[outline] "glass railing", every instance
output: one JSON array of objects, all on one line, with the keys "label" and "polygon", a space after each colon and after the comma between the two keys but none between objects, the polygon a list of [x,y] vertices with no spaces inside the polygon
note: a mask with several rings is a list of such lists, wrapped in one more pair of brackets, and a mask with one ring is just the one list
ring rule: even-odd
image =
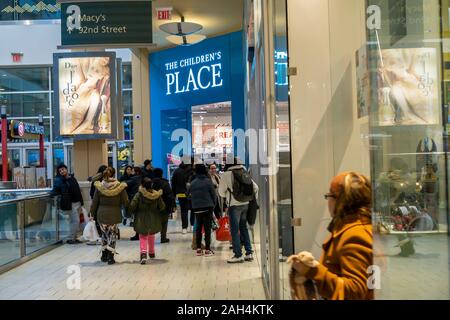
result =
[{"label": "glass railing", "polygon": [[67,234],[69,224],[64,217],[59,215],[56,205],[56,200],[50,196],[50,189],[22,190],[0,190],[0,271],[2,266],[14,262],[55,244]]}]

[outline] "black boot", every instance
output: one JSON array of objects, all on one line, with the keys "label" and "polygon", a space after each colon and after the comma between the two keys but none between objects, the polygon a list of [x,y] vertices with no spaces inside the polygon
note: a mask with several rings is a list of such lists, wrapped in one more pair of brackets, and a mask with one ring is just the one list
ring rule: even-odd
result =
[{"label": "black boot", "polygon": [[108,250],[107,249],[108,255],[108,265],[111,265],[115,263],[114,257],[114,253]]},{"label": "black boot", "polygon": [[103,262],[107,262],[108,260],[108,252],[110,252],[106,249],[105,248],[102,252],[101,261]]},{"label": "black boot", "polygon": [[117,239],[120,240],[120,229],[117,229]]}]

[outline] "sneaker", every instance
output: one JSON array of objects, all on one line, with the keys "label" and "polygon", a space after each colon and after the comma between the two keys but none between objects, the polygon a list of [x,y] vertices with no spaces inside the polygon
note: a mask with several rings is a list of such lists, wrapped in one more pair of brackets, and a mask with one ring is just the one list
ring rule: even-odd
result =
[{"label": "sneaker", "polygon": [[169,243],[170,241],[170,239],[166,238],[165,239],[161,239],[161,243]]},{"label": "sneaker", "polygon": [[250,262],[254,260],[253,254],[246,254],[244,258],[245,261]]},{"label": "sneaker", "polygon": [[183,235],[187,233],[187,229],[182,229],[182,233]]},{"label": "sneaker", "polygon": [[243,256],[239,257],[234,256],[226,261],[228,262],[226,263],[242,263],[244,262],[244,258]]},{"label": "sneaker", "polygon": [[155,253],[149,253],[149,258],[154,259],[155,257]]},{"label": "sneaker", "polygon": [[197,257],[198,256],[202,256],[203,254],[203,253],[202,249],[197,249],[196,252]]},{"label": "sneaker", "polygon": [[140,264],[142,265],[146,264],[147,256],[147,254],[145,253],[141,253],[140,258]]},{"label": "sneaker", "polygon": [[205,250],[204,255],[205,257],[209,257],[214,255],[214,252],[211,250]]}]

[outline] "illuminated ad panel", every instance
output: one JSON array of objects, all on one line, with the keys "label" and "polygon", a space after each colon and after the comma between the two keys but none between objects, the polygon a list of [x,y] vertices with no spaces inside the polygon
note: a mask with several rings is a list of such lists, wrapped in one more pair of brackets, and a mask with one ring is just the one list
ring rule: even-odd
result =
[{"label": "illuminated ad panel", "polygon": [[54,96],[59,134],[61,136],[83,139],[110,138],[115,139],[117,132],[116,120],[117,116],[116,93],[116,61],[114,52],[98,52],[94,53],[72,53],[54,54],[55,92]]}]

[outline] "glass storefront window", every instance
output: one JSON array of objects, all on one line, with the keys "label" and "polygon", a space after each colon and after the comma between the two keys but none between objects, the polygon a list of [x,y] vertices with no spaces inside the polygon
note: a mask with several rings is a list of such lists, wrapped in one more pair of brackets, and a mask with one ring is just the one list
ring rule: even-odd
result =
[{"label": "glass storefront window", "polygon": [[[438,1],[368,1],[368,5],[379,9],[382,17],[380,29],[367,30],[367,46],[362,48],[366,53],[360,54],[362,64],[367,66],[370,92],[361,81],[359,88],[365,108],[360,108],[360,115],[369,115],[372,156],[371,167],[374,190],[374,215],[376,263],[383,268],[381,286],[376,298],[385,299],[449,299],[448,250],[448,174],[447,147],[445,142],[447,117],[445,113],[446,95],[445,76],[446,49],[441,46],[440,38],[445,38],[448,31],[448,1],[444,1],[441,13]],[[407,278],[415,278],[413,284]],[[446,18],[441,25],[441,16]]]},{"label": "glass storefront window", "polygon": [[131,63],[123,63],[122,68],[123,72],[122,75],[123,83],[122,81],[123,89],[131,89],[132,87],[132,68]]},{"label": "glass storefront window", "polygon": [[49,84],[48,67],[30,67],[26,68],[24,67],[22,68],[0,68],[0,89],[5,92],[28,91],[45,91],[49,90]]},{"label": "glass storefront window", "polygon": [[128,114],[132,114],[132,91],[127,90],[122,92],[122,97],[123,111],[125,115]]},{"label": "glass storefront window", "polygon": [[132,140],[133,138],[133,117],[131,116],[124,116],[124,136],[125,140]]},{"label": "glass storefront window", "polygon": [[[448,104],[450,75],[448,71],[450,52],[447,45],[450,35],[449,0],[359,0],[355,1],[339,0],[319,2],[287,0],[289,65],[292,70],[299,69],[299,74],[289,77],[290,110],[292,165],[293,210],[294,218],[301,219],[302,227],[294,229],[295,252],[309,251],[319,258],[322,252],[321,245],[329,234],[326,228],[331,220],[326,203],[320,198],[328,189],[332,177],[343,171],[355,171],[370,177],[373,188],[373,267],[375,299],[450,299],[449,260],[449,235],[448,231],[449,211]],[[279,62],[274,82],[281,86],[280,76],[284,72]]]},{"label": "glass storefront window", "polygon": [[41,114],[45,116],[48,116],[50,112],[49,109],[49,97],[48,93],[29,94],[5,94],[4,97],[8,102],[9,108],[9,113],[11,117],[35,117]]},{"label": "glass storefront window", "polygon": [[53,147],[53,167],[56,168],[57,168],[58,165],[63,164],[64,164],[64,150],[63,145],[58,144],[54,144]]}]

